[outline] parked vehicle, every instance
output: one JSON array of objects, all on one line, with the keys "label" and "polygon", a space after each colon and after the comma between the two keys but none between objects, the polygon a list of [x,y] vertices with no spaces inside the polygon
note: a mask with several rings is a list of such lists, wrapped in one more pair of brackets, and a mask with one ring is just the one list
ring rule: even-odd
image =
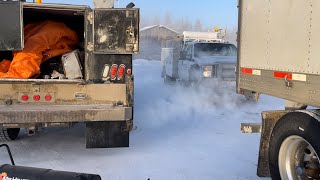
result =
[{"label": "parked vehicle", "polygon": [[320,43],[319,38],[319,27],[318,23],[320,8],[318,1],[271,0],[267,1],[259,0],[239,0],[239,27],[238,38],[239,46],[237,73],[237,92],[241,94],[256,92],[278,97],[286,100],[285,110],[274,110],[262,112],[262,124],[242,124],[242,131],[247,133],[262,132],[261,138],[258,167],[258,177],[272,177],[272,179],[320,179],[320,165],[319,161],[320,149],[320,111],[316,109],[312,110],[306,109],[307,106],[320,107],[319,85],[319,75],[320,64],[318,60]]},{"label": "parked vehicle", "polygon": [[232,44],[228,43],[223,40],[223,31],[217,32],[184,32],[182,36],[176,39],[168,41],[165,48],[162,49],[162,55],[161,59],[163,66],[162,75],[165,83],[171,83],[177,81],[193,86],[197,86],[200,84],[208,84],[210,80],[235,81],[236,76],[235,73],[235,69],[237,53],[237,48]]},{"label": "parked vehicle", "polygon": [[0,140],[15,140],[21,128],[26,128],[30,136],[40,128],[55,126],[68,126],[78,122],[86,122],[86,148],[125,147],[129,146],[129,132],[132,128],[133,114],[133,87],[132,64],[132,55],[139,52],[139,9],[131,8],[122,9],[104,8],[91,9],[89,6],[54,4],[30,3],[15,1],[8,1],[0,3],[0,21],[1,25],[0,36],[0,59],[12,59],[13,51],[24,50],[24,26],[30,23],[50,20],[64,23],[70,28],[77,32],[80,42],[75,51],[53,60],[48,60],[41,65],[41,76],[28,79],[0,79]]}]

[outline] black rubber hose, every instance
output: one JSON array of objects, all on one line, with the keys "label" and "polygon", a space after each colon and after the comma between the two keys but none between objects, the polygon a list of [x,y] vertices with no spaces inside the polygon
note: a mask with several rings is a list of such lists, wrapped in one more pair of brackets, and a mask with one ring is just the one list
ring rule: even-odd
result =
[{"label": "black rubber hose", "polygon": [[0,149],[2,147],[6,147],[8,153],[10,158],[12,166],[13,165],[15,165],[12,155],[11,151],[8,145],[6,144],[2,144],[1,146],[0,144]]}]

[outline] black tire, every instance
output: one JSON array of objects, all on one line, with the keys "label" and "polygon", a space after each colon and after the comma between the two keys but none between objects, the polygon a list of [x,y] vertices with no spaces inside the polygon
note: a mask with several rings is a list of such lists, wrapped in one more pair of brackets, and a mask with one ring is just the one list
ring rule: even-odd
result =
[{"label": "black tire", "polygon": [[112,148],[125,147],[129,147],[129,133],[130,129],[125,129],[126,127],[126,123],[128,122],[87,122],[86,125],[86,147],[89,148]]},{"label": "black tire", "polygon": [[282,144],[288,137],[295,136],[300,137],[306,140],[314,149],[317,154],[320,155],[320,145],[319,141],[320,133],[320,122],[311,116],[304,113],[298,112],[293,112],[285,115],[280,119],[274,128],[272,134],[269,145],[270,145],[269,154],[269,165],[271,176],[273,180],[281,180],[280,172],[279,167],[279,162],[278,155],[279,157],[280,148]]},{"label": "black tire", "polygon": [[194,88],[195,89],[200,87],[200,83],[197,81],[189,81],[189,86],[190,88]]},{"label": "black tire", "polygon": [[199,87],[200,84],[198,79],[197,76],[198,72],[200,71],[200,67],[198,66],[193,66],[193,68],[192,66],[190,70],[189,68],[189,79],[188,86],[192,88],[196,88]]},{"label": "black tire", "polygon": [[166,75],[164,77],[164,83],[168,85],[174,85],[176,81],[176,79],[170,76]]},{"label": "black tire", "polygon": [[18,137],[20,130],[20,128],[0,128],[0,141],[10,141],[14,140]]}]

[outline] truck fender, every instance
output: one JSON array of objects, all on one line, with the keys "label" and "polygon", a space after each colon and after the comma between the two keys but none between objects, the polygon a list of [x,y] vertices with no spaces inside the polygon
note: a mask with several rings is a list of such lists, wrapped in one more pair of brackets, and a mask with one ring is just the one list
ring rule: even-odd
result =
[{"label": "truck fender", "polygon": [[273,130],[275,126],[284,115],[294,112],[297,112],[302,113],[308,115],[312,117],[320,123],[320,110],[297,110],[293,111],[287,110],[281,110],[279,111],[268,111],[262,112],[262,129],[260,142],[259,153],[258,162],[257,175],[260,177],[269,177],[271,176],[270,172],[269,163],[269,145]]},{"label": "truck fender", "polygon": [[189,69],[188,71],[189,73],[189,80],[191,81],[195,81],[200,80],[200,76],[199,74],[200,70],[200,66],[197,64],[192,64]]},{"label": "truck fender", "polygon": [[161,74],[161,78],[164,78],[166,74],[165,67],[166,66],[162,66]]}]

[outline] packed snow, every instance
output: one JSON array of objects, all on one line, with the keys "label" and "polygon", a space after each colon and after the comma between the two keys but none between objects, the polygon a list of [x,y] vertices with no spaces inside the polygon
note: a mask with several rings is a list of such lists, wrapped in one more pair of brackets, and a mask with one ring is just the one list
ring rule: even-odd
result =
[{"label": "packed snow", "polygon": [[[260,134],[241,134],[240,129],[240,122],[261,122],[260,113],[265,110],[283,109],[283,101],[272,97],[262,96],[258,103],[251,103],[245,102],[243,96],[235,94],[234,84],[225,85],[218,88],[199,88],[193,89],[180,86],[165,86],[160,76],[161,66],[159,61],[134,60],[135,88],[135,101],[134,118],[135,128],[131,133],[130,148],[102,149],[85,149],[85,128],[83,124],[79,124],[71,128],[57,128],[47,129],[32,137],[28,137],[22,132],[16,141],[8,143],[13,151],[13,155],[17,165],[47,168],[58,170],[100,174],[103,179],[130,180],[165,180],[169,179],[180,180],[245,179],[259,179],[256,174],[258,151]],[[9,163],[9,159],[4,151],[0,151],[0,164]]]}]

